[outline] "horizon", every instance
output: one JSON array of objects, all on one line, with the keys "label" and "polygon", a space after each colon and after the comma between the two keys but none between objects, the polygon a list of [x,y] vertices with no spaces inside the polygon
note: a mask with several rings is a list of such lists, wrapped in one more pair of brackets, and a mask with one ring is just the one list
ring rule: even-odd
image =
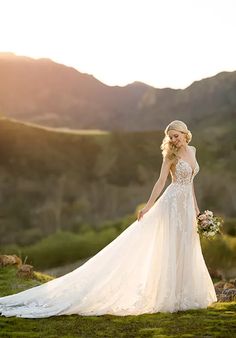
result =
[{"label": "horizon", "polygon": [[214,76],[222,71],[231,72],[236,70],[236,49],[233,44],[236,27],[234,16],[236,9],[236,3],[232,0],[227,0],[223,2],[219,0],[181,0],[177,2],[170,0],[152,0],[128,1],[88,0],[84,2],[80,0],[60,1],[51,0],[50,2],[36,0],[32,1],[26,0],[11,0],[0,4],[1,17],[0,28],[4,32],[0,44],[0,51],[13,53],[19,56],[24,56],[36,59],[46,58],[69,67],[73,67],[80,72],[91,75],[108,86],[125,86],[134,82],[140,82],[156,88],[185,89],[194,82]]},{"label": "horizon", "polygon": [[166,89],[181,90],[185,90],[195,82],[196,82],[210,78],[214,77],[220,74],[221,73],[231,73],[236,71],[236,69],[231,71],[227,71],[223,70],[217,73],[203,78],[198,80],[193,80],[190,84],[183,88],[164,87],[160,88],[161,87],[155,87],[151,85],[138,80],[133,80],[135,81],[122,85],[117,85],[107,84],[96,78],[94,74],[86,73],[84,73],[72,66],[61,63],[47,57],[43,57],[37,58],[26,55],[19,55],[13,52],[7,51],[0,51],[0,59],[2,55],[9,56],[9,58],[12,56],[17,57],[28,58],[37,61],[44,60],[48,60],[54,63],[67,67],[71,67],[73,68],[80,73],[86,75],[94,77],[94,79],[109,87],[118,87],[123,88],[129,85],[135,84],[136,83],[140,83],[144,85],[150,86],[156,89]]}]

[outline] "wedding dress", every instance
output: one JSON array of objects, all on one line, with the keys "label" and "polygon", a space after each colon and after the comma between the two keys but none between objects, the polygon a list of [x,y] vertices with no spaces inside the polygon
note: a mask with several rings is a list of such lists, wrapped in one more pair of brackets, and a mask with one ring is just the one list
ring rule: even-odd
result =
[{"label": "wedding dress", "polygon": [[109,314],[122,316],[161,312],[173,312],[190,309],[206,308],[217,299],[214,287],[202,254],[196,220],[192,186],[193,179],[200,169],[196,159],[194,170],[186,160],[179,159],[171,182],[160,197],[140,220],[136,220],[115,239],[81,266],[69,273],[46,283],[18,293],[0,298],[0,313],[7,317],[14,316],[28,318],[38,318],[62,315],[78,314],[87,316]]}]

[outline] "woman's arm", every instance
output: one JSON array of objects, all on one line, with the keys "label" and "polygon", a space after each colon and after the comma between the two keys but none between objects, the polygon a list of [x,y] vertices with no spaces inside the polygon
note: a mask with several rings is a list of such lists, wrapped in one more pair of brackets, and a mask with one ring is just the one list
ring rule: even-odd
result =
[{"label": "woman's arm", "polygon": [[156,199],[158,198],[162,191],[165,185],[170,169],[172,163],[171,161],[167,159],[163,159],[163,160],[159,177],[154,186],[146,206],[150,207],[154,204]]},{"label": "woman's arm", "polygon": [[[194,203],[196,214],[197,216],[200,212],[197,201],[194,189],[194,184],[192,181],[192,190],[194,199]],[[195,158],[196,156],[196,148],[193,146],[191,146],[194,152]]]},{"label": "woman's arm", "polygon": [[156,199],[158,198],[164,187],[169,173],[172,162],[173,161],[167,160],[169,159],[164,158],[162,164],[160,174],[158,179],[155,184],[153,188],[150,196],[147,203],[146,203],[145,207],[141,210],[140,211],[138,216],[138,220],[152,207],[155,202]]},{"label": "woman's arm", "polygon": [[192,190],[194,199],[194,203],[196,215],[198,215],[200,212],[196,198],[194,188],[194,184],[192,181]]}]

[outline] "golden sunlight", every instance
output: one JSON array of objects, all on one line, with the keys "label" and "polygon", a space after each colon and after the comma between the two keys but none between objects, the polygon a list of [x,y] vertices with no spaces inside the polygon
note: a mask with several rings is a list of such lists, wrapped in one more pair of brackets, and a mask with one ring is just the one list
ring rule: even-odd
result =
[{"label": "golden sunlight", "polygon": [[9,52],[36,58],[45,57],[75,68],[80,71],[92,74],[101,81],[110,85],[123,85],[135,81],[141,81],[156,87],[184,88],[196,80],[213,75],[221,71],[231,71],[236,69],[236,51],[234,40],[236,25],[234,18],[236,3],[232,0],[219,1],[213,0],[198,1],[184,0],[177,1],[165,0],[128,1],[120,0],[83,0],[53,0],[47,1],[43,0],[10,0],[0,2],[0,29],[2,33],[0,43],[0,51]]}]

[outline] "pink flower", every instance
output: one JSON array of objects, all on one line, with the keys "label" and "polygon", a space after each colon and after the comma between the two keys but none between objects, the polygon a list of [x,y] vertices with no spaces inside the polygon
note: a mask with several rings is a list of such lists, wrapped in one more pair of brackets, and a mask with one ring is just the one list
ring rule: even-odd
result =
[{"label": "pink flower", "polygon": [[206,217],[207,216],[210,218],[214,217],[213,216],[213,212],[208,210],[205,210]]},{"label": "pink flower", "polygon": [[201,226],[204,228],[206,228],[208,225],[208,221],[205,220],[201,222]]},{"label": "pink flower", "polygon": [[199,220],[202,220],[200,221],[205,220],[207,219],[207,216],[204,214],[202,214],[198,216]]}]

